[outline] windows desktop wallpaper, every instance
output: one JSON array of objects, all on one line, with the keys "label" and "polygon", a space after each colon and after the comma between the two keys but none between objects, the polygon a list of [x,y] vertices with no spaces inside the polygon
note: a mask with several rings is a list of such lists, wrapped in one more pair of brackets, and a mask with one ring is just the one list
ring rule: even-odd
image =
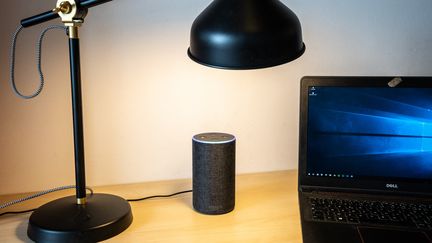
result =
[{"label": "windows desktop wallpaper", "polygon": [[343,175],[350,178],[365,177],[384,177],[427,180],[432,179],[432,88],[391,88],[379,87],[375,88],[331,87],[309,87],[308,114],[308,173],[323,176]]}]

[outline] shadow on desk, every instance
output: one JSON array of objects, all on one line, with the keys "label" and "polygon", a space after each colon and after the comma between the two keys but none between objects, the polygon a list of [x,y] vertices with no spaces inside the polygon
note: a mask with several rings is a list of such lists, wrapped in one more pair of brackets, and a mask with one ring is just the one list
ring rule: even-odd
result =
[{"label": "shadow on desk", "polygon": [[[34,242],[30,240],[27,235],[27,231],[28,221],[22,221],[17,227],[15,232],[18,239],[23,242],[29,243]],[[30,216],[30,214],[27,215]]]}]

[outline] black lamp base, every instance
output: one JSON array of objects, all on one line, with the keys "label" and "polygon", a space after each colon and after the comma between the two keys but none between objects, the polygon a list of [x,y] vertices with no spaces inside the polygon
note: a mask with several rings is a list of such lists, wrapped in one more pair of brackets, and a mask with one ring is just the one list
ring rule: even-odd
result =
[{"label": "black lamp base", "polygon": [[48,203],[38,208],[30,217],[27,232],[29,238],[37,242],[92,242],[101,241],[112,237],[127,229],[132,222],[133,217],[129,203],[124,199],[115,195],[103,194],[94,194],[87,197],[87,202],[84,206],[76,204],[76,196],[71,196],[58,199]]}]

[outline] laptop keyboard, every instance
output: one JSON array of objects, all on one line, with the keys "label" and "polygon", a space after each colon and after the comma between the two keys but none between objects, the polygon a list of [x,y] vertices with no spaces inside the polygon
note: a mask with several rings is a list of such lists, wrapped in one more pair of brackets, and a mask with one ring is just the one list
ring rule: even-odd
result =
[{"label": "laptop keyboard", "polygon": [[384,225],[410,227],[422,229],[432,229],[432,204],[420,204],[396,202],[353,200],[340,199],[318,198],[310,198],[310,202],[312,211],[312,219],[316,221],[337,222],[355,224]]}]

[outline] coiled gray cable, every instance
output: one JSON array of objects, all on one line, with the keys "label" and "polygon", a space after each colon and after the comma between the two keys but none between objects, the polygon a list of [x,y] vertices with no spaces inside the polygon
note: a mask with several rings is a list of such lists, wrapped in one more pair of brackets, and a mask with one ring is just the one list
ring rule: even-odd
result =
[{"label": "coiled gray cable", "polygon": [[[4,204],[0,205],[0,209],[2,209],[18,203],[32,199],[50,193],[63,190],[75,188],[77,186],[73,185],[68,185],[70,186],[63,186],[47,190],[28,196],[24,198],[14,200]],[[93,194],[93,190],[91,188],[87,187],[85,188],[88,190],[89,190],[91,195]]]},{"label": "coiled gray cable", "polygon": [[37,42],[36,47],[37,48],[36,53],[37,67],[40,79],[40,84],[37,90],[33,94],[29,95],[24,95],[17,89],[15,81],[15,62],[16,44],[18,36],[21,31],[24,27],[20,25],[13,34],[12,38],[10,58],[10,82],[13,90],[16,95],[24,99],[30,99],[38,96],[41,92],[44,86],[44,76],[42,70],[41,64],[42,50],[42,45],[43,39],[45,35],[49,30],[56,29],[61,29],[67,31],[67,27],[59,25],[55,25],[49,26],[42,31]]}]

